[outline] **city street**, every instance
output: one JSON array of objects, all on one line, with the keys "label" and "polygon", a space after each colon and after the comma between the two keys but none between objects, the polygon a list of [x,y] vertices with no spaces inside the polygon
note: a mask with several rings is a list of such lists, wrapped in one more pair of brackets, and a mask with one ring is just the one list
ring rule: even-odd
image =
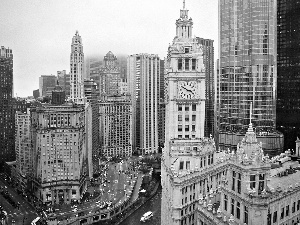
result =
[{"label": "city street", "polygon": [[12,197],[13,201],[21,203],[19,209],[16,208],[11,205],[3,196],[4,195],[0,195],[0,204],[7,213],[8,215],[8,223],[12,225],[12,220],[15,220],[15,224],[18,225],[25,224],[23,225],[31,224],[29,223],[39,215],[35,212],[34,206],[33,208],[27,201],[25,201],[23,197],[17,194],[15,190],[1,179],[0,180],[0,188],[7,191]]}]

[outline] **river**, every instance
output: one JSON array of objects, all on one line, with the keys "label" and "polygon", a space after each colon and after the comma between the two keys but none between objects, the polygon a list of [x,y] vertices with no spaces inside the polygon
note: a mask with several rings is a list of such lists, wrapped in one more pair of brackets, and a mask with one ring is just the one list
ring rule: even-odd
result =
[{"label": "river", "polygon": [[[125,220],[119,225],[151,225],[160,225],[161,223],[161,188],[159,188],[157,194],[137,210],[133,213]],[[140,222],[142,215],[148,211],[152,211],[153,212],[153,216],[149,221],[145,222]]]}]

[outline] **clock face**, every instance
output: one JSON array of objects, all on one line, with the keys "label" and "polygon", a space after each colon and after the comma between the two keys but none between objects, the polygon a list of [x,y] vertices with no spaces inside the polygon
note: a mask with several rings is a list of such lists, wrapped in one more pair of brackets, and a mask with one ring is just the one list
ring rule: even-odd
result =
[{"label": "clock face", "polygon": [[178,97],[185,99],[191,99],[195,98],[196,94],[197,81],[188,81],[190,82],[184,81],[182,81],[178,83]]}]

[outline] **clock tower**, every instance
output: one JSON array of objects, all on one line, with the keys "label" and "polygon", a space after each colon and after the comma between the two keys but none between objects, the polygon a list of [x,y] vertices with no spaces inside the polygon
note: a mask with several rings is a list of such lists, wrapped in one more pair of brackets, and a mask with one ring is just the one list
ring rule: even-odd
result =
[{"label": "clock tower", "polygon": [[[165,120],[165,146],[163,150],[161,170],[162,196],[162,211],[161,215],[162,225],[187,224],[196,224],[195,204],[195,200],[198,195],[197,189],[201,187],[196,177],[202,173],[198,170],[203,166],[202,160],[210,164],[213,163],[215,146],[212,138],[204,138],[204,131],[205,109],[205,70],[203,60],[203,54],[202,45],[198,43],[197,39],[192,37],[193,20],[188,17],[188,11],[185,7],[185,0],[181,11],[180,9],[180,18],[176,20],[176,35],[168,48],[168,53],[166,61],[165,82],[166,117]],[[188,212],[188,215],[182,212]],[[191,175],[194,178],[190,179]]]}]

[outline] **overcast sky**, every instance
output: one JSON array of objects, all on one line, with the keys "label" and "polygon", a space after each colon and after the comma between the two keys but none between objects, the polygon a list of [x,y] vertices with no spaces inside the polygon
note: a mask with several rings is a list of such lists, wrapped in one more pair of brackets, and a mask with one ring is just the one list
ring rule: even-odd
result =
[{"label": "overcast sky", "polygon": [[[2,0],[0,8],[0,45],[11,48],[14,56],[14,94],[20,97],[31,96],[34,89],[38,89],[38,78],[42,75],[56,74],[58,70],[70,71],[69,63],[70,59],[71,40],[77,29],[83,40],[83,49],[85,56],[94,55],[103,55],[111,50],[115,55],[122,54],[150,53],[157,54],[162,58],[166,56],[168,45],[173,39],[175,35],[175,22],[179,17],[179,11],[183,6],[182,0],[25,0]],[[217,52],[218,42],[218,0],[186,0],[186,7],[194,22],[193,35],[200,37],[214,40],[215,52]]]}]

